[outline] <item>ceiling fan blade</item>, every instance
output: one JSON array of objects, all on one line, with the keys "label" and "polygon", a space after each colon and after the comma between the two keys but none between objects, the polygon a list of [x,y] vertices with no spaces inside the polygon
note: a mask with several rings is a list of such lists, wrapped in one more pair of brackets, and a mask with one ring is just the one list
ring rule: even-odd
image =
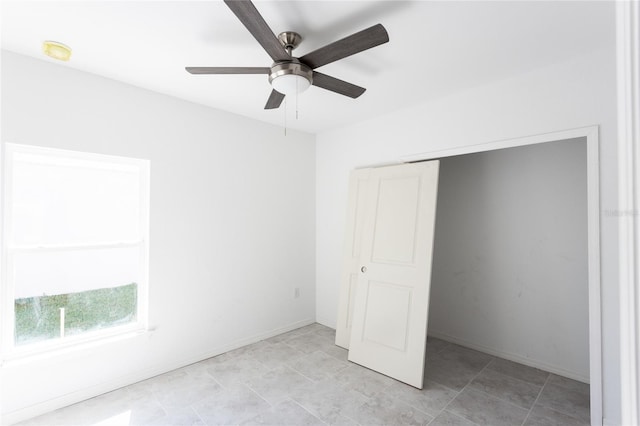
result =
[{"label": "ceiling fan blade", "polygon": [[364,93],[366,89],[339,79],[314,71],[313,74],[313,85],[333,92],[353,98],[357,98]]},{"label": "ceiling fan blade", "polygon": [[385,43],[389,41],[388,33],[381,23],[373,26],[332,43],[307,54],[298,59],[311,68],[314,69],[330,63]]},{"label": "ceiling fan blade", "polygon": [[185,67],[186,71],[192,74],[266,74],[270,74],[270,68],[266,67]]},{"label": "ceiling fan blade", "polygon": [[278,108],[281,104],[285,97],[285,95],[273,89],[268,99],[264,109],[274,109]]},{"label": "ceiling fan blade", "polygon": [[252,2],[248,0],[224,0],[226,4],[271,57],[275,61],[281,61],[291,59],[288,53],[269,27]]}]

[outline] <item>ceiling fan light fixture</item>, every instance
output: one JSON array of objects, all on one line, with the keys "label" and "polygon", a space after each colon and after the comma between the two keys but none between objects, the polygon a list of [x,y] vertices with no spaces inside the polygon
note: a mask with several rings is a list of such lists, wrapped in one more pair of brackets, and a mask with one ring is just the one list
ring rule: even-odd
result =
[{"label": "ceiling fan light fixture", "polygon": [[311,84],[309,80],[303,76],[292,74],[287,74],[276,77],[271,83],[274,90],[285,95],[295,95],[296,93],[300,93],[308,89]]},{"label": "ceiling fan light fixture", "polygon": [[313,73],[310,68],[303,64],[292,61],[273,65],[269,79],[273,89],[284,95],[295,95],[303,92],[311,86]]}]

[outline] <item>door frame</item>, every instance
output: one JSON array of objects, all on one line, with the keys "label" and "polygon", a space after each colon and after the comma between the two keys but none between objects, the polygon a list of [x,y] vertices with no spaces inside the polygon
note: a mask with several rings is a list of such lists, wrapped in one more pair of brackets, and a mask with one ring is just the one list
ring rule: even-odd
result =
[{"label": "door frame", "polygon": [[616,27],[618,134],[618,204],[617,209],[619,228],[619,272],[620,334],[621,420],[622,424],[638,424],[640,420],[640,337],[640,248],[640,159],[640,150],[638,146],[640,135],[640,79],[637,75],[640,71],[640,58],[638,38],[640,34],[640,5],[636,2],[616,2]]},{"label": "door frame", "polygon": [[589,303],[589,343],[591,424],[601,426],[603,419],[602,376],[601,279],[600,232],[599,133],[599,125],[578,128],[524,137],[490,142],[450,149],[410,154],[399,158],[398,162],[407,163],[445,158],[449,157],[545,143],[555,142],[575,138],[586,138],[587,160],[587,222],[588,244],[588,281]]}]

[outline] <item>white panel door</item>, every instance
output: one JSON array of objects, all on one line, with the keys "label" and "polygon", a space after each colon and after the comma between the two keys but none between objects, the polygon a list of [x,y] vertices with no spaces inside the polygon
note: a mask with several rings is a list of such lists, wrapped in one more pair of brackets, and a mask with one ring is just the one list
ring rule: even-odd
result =
[{"label": "white panel door", "polygon": [[349,194],[343,254],[343,267],[342,272],[338,315],[335,344],[348,350],[351,333],[351,327],[358,277],[361,267],[360,263],[362,232],[364,224],[364,214],[366,207],[366,198],[368,190],[368,181],[371,169],[356,169],[351,172],[349,184]]},{"label": "white panel door", "polygon": [[355,300],[348,360],[352,361],[418,388],[422,388],[424,368],[435,218],[439,161],[432,161],[371,169],[368,187],[362,245],[361,262]]}]

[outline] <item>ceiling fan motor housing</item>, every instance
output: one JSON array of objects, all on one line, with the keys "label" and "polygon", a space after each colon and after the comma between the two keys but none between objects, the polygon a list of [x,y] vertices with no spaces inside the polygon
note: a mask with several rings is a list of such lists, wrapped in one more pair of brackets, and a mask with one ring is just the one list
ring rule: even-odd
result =
[{"label": "ceiling fan motor housing", "polygon": [[277,62],[272,65],[269,77],[269,81],[272,85],[274,89],[286,95],[294,93],[299,93],[307,89],[313,83],[313,69],[300,62],[295,57],[289,61]]},{"label": "ceiling fan motor housing", "polygon": [[291,59],[282,61],[277,61],[272,65],[269,77],[269,82],[275,90],[285,95],[292,95],[304,91],[312,84],[313,78],[313,73],[312,69],[292,56],[292,51],[301,44],[302,38],[298,33],[291,31],[287,31],[279,34],[278,39],[288,53]]}]

